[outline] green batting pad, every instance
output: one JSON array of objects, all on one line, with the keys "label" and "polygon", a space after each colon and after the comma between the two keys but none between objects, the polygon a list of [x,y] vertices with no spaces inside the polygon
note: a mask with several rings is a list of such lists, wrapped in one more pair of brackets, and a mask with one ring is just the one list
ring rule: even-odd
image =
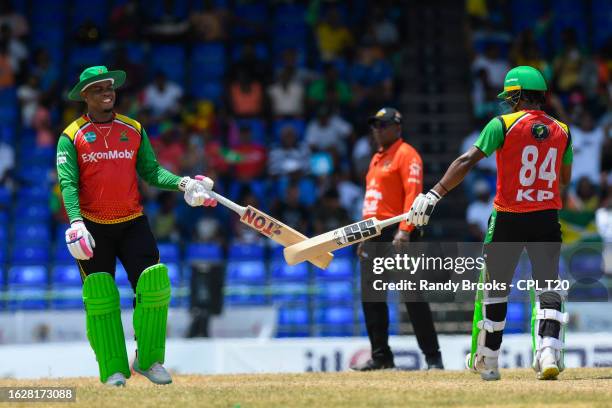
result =
[{"label": "green batting pad", "polygon": [[104,382],[113,374],[120,372],[124,374],[126,378],[130,378],[130,373],[120,309],[119,293],[113,278],[109,273],[101,272],[88,275],[83,283],[83,297],[86,314],[87,336],[96,356],[98,362],[100,374],[100,380]]},{"label": "green batting pad", "polygon": [[168,311],[171,295],[171,288],[167,268],[164,264],[156,264],[144,270],[138,280],[136,290],[136,304],[133,316],[133,321],[138,350],[138,367],[143,370],[148,370],[154,362],[164,363],[165,355],[166,326]]}]

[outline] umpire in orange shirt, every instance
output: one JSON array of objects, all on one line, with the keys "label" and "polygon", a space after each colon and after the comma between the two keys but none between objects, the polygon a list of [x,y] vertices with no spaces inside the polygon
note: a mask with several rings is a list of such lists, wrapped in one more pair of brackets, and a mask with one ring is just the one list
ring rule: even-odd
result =
[{"label": "umpire in orange shirt", "polygon": [[[396,109],[387,107],[380,110],[372,117],[368,118],[368,124],[379,147],[377,152],[372,158],[366,178],[366,190],[363,208],[363,219],[374,217],[380,220],[390,218],[408,211],[415,197],[422,192],[423,178],[421,157],[413,147],[401,139],[401,115]],[[362,294],[362,303],[366,327],[371,345],[371,359],[360,365],[350,367],[354,370],[365,371],[395,368],[393,354],[388,344],[389,314],[386,298],[379,301],[372,301]],[[368,276],[373,276],[373,257],[392,257],[406,247],[408,242],[418,240],[420,231],[403,221],[397,230],[393,228],[384,229],[381,235],[358,245],[357,252],[359,257],[363,288]],[[419,299],[405,303],[415,332],[418,344],[424,355],[429,369],[434,368],[442,369],[443,365],[436,332],[428,303]]]}]

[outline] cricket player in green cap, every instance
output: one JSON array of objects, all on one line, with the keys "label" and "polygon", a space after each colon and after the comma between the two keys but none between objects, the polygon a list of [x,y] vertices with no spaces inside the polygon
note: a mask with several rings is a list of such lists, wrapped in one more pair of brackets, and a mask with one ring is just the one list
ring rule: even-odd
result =
[{"label": "cricket player in green cap", "polygon": [[69,93],[69,99],[86,103],[88,112],[72,122],[61,134],[57,148],[57,172],[65,207],[71,224],[65,234],[66,243],[71,254],[76,260],[82,276],[88,338],[97,359],[101,381],[108,385],[123,386],[130,373],[120,310],[119,293],[114,280],[116,258],[120,258],[136,296],[133,321],[138,351],[132,368],[156,384],[170,384],[172,379],[164,367],[166,324],[171,291],[167,268],[160,260],[156,242],[143,211],[137,182],[139,176],[151,185],[165,190],[182,191],[189,206],[216,206],[216,200],[209,194],[214,182],[208,178],[198,180],[188,177],[179,177],[162,168],[157,161],[146,132],[139,122],[114,111],[115,90],[125,82],[126,74],[122,71],[110,71],[104,66],[93,66],[83,71],[78,82]]},{"label": "cricket player in green cap", "polygon": [[562,207],[561,188],[570,182],[573,155],[569,126],[542,112],[547,86],[540,72],[531,66],[518,66],[509,71],[505,77],[504,90],[498,96],[512,108],[512,112],[492,119],[483,130],[473,147],[454,161],[440,181],[426,194],[422,194],[415,199],[407,220],[416,226],[426,225],[438,201],[447,193],[458,185],[477,162],[495,152],[497,163],[497,190],[484,244],[485,268],[481,273],[481,282],[500,285],[477,293],[473,323],[472,346],[466,362],[469,369],[480,373],[484,380],[499,380],[498,360],[507,311],[507,306],[513,275],[523,249],[527,250],[532,266],[533,281],[537,282],[537,290],[532,291],[532,327],[533,367],[539,379],[556,379],[563,366],[564,327],[568,319],[563,306],[567,294],[548,282],[558,282],[561,235],[558,212]]}]

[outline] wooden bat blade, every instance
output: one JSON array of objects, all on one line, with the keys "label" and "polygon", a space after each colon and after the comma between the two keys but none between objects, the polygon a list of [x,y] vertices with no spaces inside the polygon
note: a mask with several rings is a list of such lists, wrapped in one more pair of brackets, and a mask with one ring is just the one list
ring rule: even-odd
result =
[{"label": "wooden bat blade", "polygon": [[382,230],[376,218],[372,218],[333,230],[305,240],[284,249],[284,255],[286,262],[290,265],[294,265],[316,256],[342,248],[368,239],[380,235]]},{"label": "wooden bat blade", "polygon": [[[308,239],[306,236],[270,216],[251,206],[247,206],[245,213],[241,216],[240,221],[281,245],[287,247],[299,243]],[[315,256],[308,256],[302,259],[307,260],[316,266],[325,270],[333,258],[332,253],[320,252]]]}]

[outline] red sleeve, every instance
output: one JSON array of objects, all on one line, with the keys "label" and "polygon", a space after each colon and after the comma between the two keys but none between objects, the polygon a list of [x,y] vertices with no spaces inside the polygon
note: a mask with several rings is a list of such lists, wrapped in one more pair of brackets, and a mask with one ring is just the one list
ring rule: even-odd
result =
[{"label": "red sleeve", "polygon": [[[416,196],[422,192],[423,188],[423,169],[422,160],[419,154],[414,150],[403,155],[400,162],[400,176],[401,176],[404,193],[404,212],[408,212]],[[414,226],[408,224],[404,221],[402,221],[399,226],[400,229],[409,232],[413,230]]]}]

